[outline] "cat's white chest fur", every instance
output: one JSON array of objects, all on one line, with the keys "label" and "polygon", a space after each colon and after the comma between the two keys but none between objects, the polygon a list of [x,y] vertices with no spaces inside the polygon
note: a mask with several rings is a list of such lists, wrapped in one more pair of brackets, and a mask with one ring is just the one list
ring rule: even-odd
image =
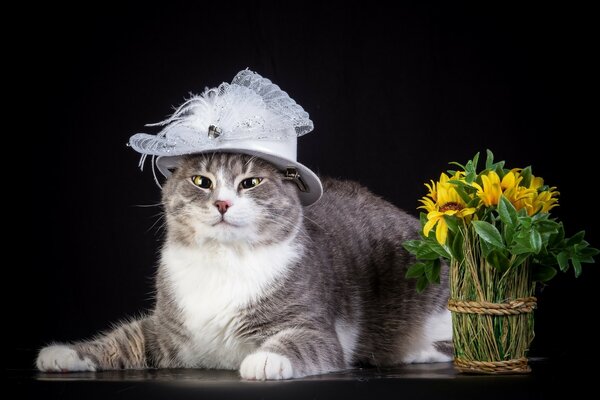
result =
[{"label": "cat's white chest fur", "polygon": [[300,255],[300,247],[289,241],[270,246],[236,248],[229,246],[211,244],[193,248],[175,245],[167,245],[162,251],[162,263],[167,272],[166,276],[176,302],[183,314],[183,323],[191,340],[179,349],[179,359],[186,367],[197,367],[231,369],[237,369],[246,355],[255,350],[255,344],[243,341],[235,335],[239,311],[252,301],[268,294],[277,278],[281,277],[286,273],[287,269]]}]

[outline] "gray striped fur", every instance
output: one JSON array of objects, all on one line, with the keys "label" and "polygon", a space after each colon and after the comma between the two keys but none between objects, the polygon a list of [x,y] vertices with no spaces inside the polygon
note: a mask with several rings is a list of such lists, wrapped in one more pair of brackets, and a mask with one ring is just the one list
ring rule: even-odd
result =
[{"label": "gray striped fur", "polygon": [[[433,285],[420,295],[416,293],[414,280],[404,279],[406,268],[414,261],[401,245],[403,241],[416,238],[419,225],[417,220],[353,182],[324,179],[324,194],[320,202],[305,208],[300,206],[294,184],[282,179],[282,173],[262,160],[243,155],[219,153],[189,157],[168,181],[163,190],[163,202],[167,219],[166,245],[197,246],[196,234],[201,227],[190,216],[211,209],[214,198],[189,184],[189,177],[201,171],[225,171],[223,184],[234,182],[237,176],[251,171],[254,175],[267,178],[263,184],[244,195],[252,196],[258,215],[264,214],[252,240],[253,247],[267,246],[291,239],[300,246],[302,255],[258,298],[238,309],[229,321],[234,332],[226,339],[241,344],[242,357],[257,352],[276,353],[290,360],[294,377],[316,374],[348,368],[358,364],[384,366],[403,362],[425,334],[427,318],[443,310],[448,298],[446,270],[442,272],[441,285]],[[142,368],[205,367],[201,359],[190,362],[181,354],[192,344],[197,333],[190,330],[167,277],[167,267],[163,259],[156,276],[156,303],[154,309],[142,318],[123,323],[91,340],[64,345],[64,350],[47,348],[40,353],[37,366],[44,371],[58,370]],[[356,330],[356,344],[350,353],[346,352],[340,339],[345,326]],[[453,350],[448,340],[436,344],[436,349],[448,354]],[[61,360],[65,349],[74,349],[79,359]],[[238,369],[239,365],[230,364],[223,367]]]}]

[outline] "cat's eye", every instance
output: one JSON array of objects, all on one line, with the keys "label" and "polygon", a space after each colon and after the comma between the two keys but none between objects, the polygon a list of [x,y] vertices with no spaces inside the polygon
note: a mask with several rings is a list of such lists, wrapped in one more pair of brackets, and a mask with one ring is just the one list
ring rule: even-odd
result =
[{"label": "cat's eye", "polygon": [[250,178],[248,178],[241,181],[240,186],[240,188],[245,189],[249,189],[258,186],[263,180],[262,178],[254,177]]},{"label": "cat's eye", "polygon": [[208,178],[204,176],[200,175],[194,175],[196,176],[192,176],[191,180],[194,185],[203,189],[211,189],[213,185],[211,180]]}]

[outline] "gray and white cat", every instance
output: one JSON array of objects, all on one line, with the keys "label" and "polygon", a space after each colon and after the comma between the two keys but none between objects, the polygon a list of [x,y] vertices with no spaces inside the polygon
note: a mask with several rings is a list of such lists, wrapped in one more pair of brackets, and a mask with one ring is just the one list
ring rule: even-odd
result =
[{"label": "gray and white cat", "polygon": [[446,273],[442,277],[442,284],[430,286],[422,295],[416,293],[414,280],[404,279],[407,266],[414,261],[401,245],[403,241],[416,238],[419,225],[415,219],[355,183],[325,179],[323,198],[313,206],[301,207],[294,182],[283,179],[283,174],[267,162],[247,155],[218,153],[188,157],[168,180],[162,193],[167,225],[167,234],[156,279],[156,306],[146,317],[123,323],[91,340],[45,347],[39,353],[36,366],[43,371],[93,371],[110,369],[195,367],[239,370],[244,379],[286,379],[346,369],[360,363],[381,366],[418,362],[439,362],[451,360],[451,319],[445,308],[448,297]]}]

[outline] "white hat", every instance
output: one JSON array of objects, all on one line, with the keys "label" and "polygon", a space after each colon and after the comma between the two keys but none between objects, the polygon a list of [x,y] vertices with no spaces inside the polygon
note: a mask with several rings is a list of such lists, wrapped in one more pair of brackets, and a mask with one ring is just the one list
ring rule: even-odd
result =
[{"label": "white hat", "polygon": [[166,120],[155,125],[165,126],[157,135],[138,133],[130,138],[129,145],[135,150],[143,154],[140,164],[142,166],[147,155],[151,155],[159,171],[166,177],[171,175],[170,169],[177,167],[184,155],[212,152],[222,152],[243,153],[259,157],[280,168],[285,178],[292,180],[297,184],[300,200],[303,205],[313,204],[321,197],[323,189],[320,181],[316,174],[305,166],[297,162],[297,137],[313,130],[313,124],[307,112],[276,85],[269,80],[252,71],[243,70],[234,77],[231,84],[223,83],[216,88],[207,89],[200,95],[193,96],[183,104]]}]

